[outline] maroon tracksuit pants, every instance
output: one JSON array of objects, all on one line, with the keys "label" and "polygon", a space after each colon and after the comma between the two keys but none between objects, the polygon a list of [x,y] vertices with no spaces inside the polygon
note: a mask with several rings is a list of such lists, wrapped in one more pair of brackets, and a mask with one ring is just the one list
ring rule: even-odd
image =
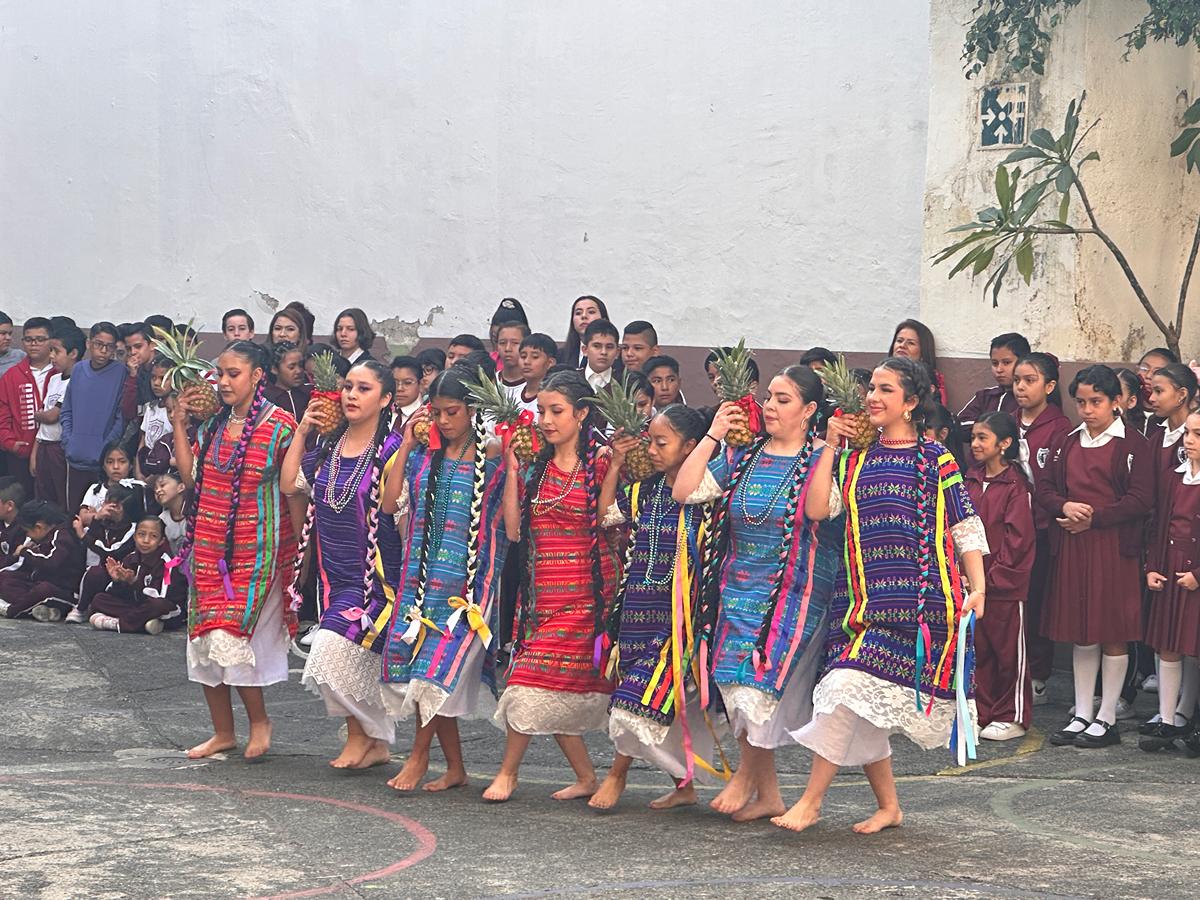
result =
[{"label": "maroon tracksuit pants", "polygon": [[996,722],[1016,722],[1026,728],[1030,727],[1032,708],[1032,681],[1027,662],[1026,629],[1027,610],[1024,602],[992,600],[988,603],[985,616],[977,622],[975,629],[976,701],[980,726]]},{"label": "maroon tracksuit pants", "polygon": [[138,600],[112,593],[101,592],[94,595],[90,601],[90,613],[100,613],[117,618],[119,623],[119,632],[126,633],[144,631],[146,624],[154,619],[171,616],[166,623],[169,628],[174,619],[182,623],[181,611],[176,604],[166,599],[149,597]]},{"label": "maroon tracksuit pants", "polygon": [[26,614],[34,607],[46,601],[52,601],[64,611],[71,608],[73,599],[71,591],[47,581],[32,582],[18,571],[0,573],[0,600],[6,601],[9,605],[6,617],[13,618]]}]

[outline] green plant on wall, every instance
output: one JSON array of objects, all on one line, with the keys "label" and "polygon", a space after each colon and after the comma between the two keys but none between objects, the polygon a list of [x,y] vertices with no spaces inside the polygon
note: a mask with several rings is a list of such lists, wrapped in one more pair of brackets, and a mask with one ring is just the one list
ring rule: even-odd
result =
[{"label": "green plant on wall", "polygon": [[[1178,354],[1187,295],[1200,246],[1200,220],[1196,226],[1172,319],[1164,318],[1145,291],[1121,248],[1100,225],[1082,178],[1084,167],[1101,159],[1098,151],[1086,149],[1086,140],[1095,122],[1080,130],[1083,96],[1070,103],[1059,135],[1043,128],[1031,132],[1028,146],[1016,149],[1001,161],[994,176],[996,204],[978,212],[974,220],[950,230],[962,236],[933,256],[935,266],[956,258],[948,277],[969,271],[976,276],[988,271],[983,292],[997,305],[999,291],[1012,269],[1029,285],[1033,271],[1035,242],[1053,237],[1082,236],[1099,240],[1116,260],[1137,299],[1170,348]],[[1030,70],[1042,74],[1051,31],[1080,0],[979,0],[967,32],[963,56],[968,78],[982,70],[992,59],[1003,59],[1006,72]],[[1200,47],[1200,0],[1147,0],[1148,13],[1138,26],[1123,36],[1126,56],[1153,40]],[[1200,171],[1200,103],[1198,99],[1183,113],[1182,130],[1170,147],[1170,157],[1183,157],[1188,172]],[[1084,224],[1071,225],[1071,206],[1076,200],[1083,211]]]}]

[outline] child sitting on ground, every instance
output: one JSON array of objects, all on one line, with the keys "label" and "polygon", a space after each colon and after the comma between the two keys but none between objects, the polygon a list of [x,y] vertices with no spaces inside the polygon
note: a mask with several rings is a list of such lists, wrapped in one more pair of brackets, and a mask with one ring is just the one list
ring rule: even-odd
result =
[{"label": "child sitting on ground", "polygon": [[25,535],[18,519],[20,509],[25,500],[25,492],[24,487],[19,480],[11,476],[0,477],[0,568],[13,564],[16,560],[17,551],[23,542]]},{"label": "child sitting on ground", "polygon": [[26,533],[26,539],[18,549],[16,561],[0,572],[0,616],[15,618],[29,612],[39,622],[61,622],[65,611],[71,607],[83,568],[83,553],[65,513],[55,505],[35,499],[24,504],[17,520]]},{"label": "child sitting on ground", "polygon": [[179,567],[167,568],[171,555],[168,551],[162,518],[144,515],[137,524],[134,536],[135,550],[119,562],[111,557],[105,566],[110,577],[108,585],[91,599],[91,613],[89,621],[93,628],[127,633],[141,631],[156,635],[166,627],[183,624],[184,618],[182,614],[187,592],[186,579]]}]

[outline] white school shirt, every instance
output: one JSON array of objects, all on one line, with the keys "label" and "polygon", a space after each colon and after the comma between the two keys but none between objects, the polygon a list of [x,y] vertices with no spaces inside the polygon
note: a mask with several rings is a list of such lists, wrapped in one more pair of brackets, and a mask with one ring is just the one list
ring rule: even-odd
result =
[{"label": "white school shirt", "polygon": [[[55,373],[50,378],[47,384],[42,410],[45,411],[53,409],[60,405],[65,395],[68,379],[64,379],[61,373]],[[40,423],[36,435],[36,440],[47,443],[61,441],[62,427],[61,423]]]},{"label": "white school shirt", "polygon": [[1093,438],[1088,431],[1085,424],[1081,424],[1071,433],[1079,433],[1081,448],[1101,448],[1115,438],[1122,438],[1126,436],[1125,424],[1122,418],[1117,417],[1109,427],[1099,435]]},{"label": "white school shirt", "polygon": [[186,535],[187,523],[186,516],[179,521],[175,520],[169,510],[164,509],[159,516],[164,524],[164,535],[173,552],[178,550]]},{"label": "white school shirt", "polygon": [[510,383],[504,380],[501,374],[497,374],[496,378],[496,382],[501,391],[510,399],[520,404],[522,394],[527,383],[525,380],[514,383]]},{"label": "white school shirt", "polygon": [[141,429],[144,436],[144,444],[147,449],[152,448],[164,437],[172,431],[172,427],[167,409],[156,402],[145,407]]},{"label": "white school shirt", "polygon": [[603,372],[598,373],[591,369],[590,364],[584,369],[585,378],[593,391],[598,391],[606,387],[611,383],[613,375],[613,371],[611,367]]},{"label": "white school shirt", "polygon": [[1168,424],[1165,420],[1160,427],[1163,428],[1162,445],[1164,449],[1174,445],[1182,436],[1186,429],[1186,421],[1177,428],[1173,429],[1168,429]]}]

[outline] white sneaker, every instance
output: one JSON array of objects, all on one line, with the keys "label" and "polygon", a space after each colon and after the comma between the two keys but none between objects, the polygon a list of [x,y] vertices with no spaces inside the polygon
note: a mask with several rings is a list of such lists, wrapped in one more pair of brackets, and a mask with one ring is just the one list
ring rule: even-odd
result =
[{"label": "white sneaker", "polygon": [[1034,706],[1043,705],[1048,702],[1047,686],[1045,681],[1035,680],[1032,681],[1032,702]]},{"label": "white sneaker", "polygon": [[90,616],[89,621],[92,627],[97,630],[104,630],[119,631],[119,620],[115,617],[96,612]]},{"label": "white sneaker", "polygon": [[994,741],[1004,741],[1022,737],[1026,734],[1026,729],[1018,723],[1012,722],[993,722],[984,728],[979,734],[982,739]]},{"label": "white sneaker", "polygon": [[37,605],[31,610],[31,614],[34,619],[40,622],[60,622],[63,618],[63,612],[55,606],[46,603],[42,603]]},{"label": "white sneaker", "polygon": [[148,634],[155,635],[161,634],[164,628],[164,622],[160,619],[153,619],[145,624],[145,630]]},{"label": "white sneaker", "polygon": [[1128,720],[1136,717],[1136,712],[1132,704],[1122,697],[1118,701],[1116,708],[1116,717],[1118,721]]},{"label": "white sneaker", "polygon": [[314,639],[319,630],[319,624],[315,623],[308,630],[305,634],[298,639],[297,643],[304,647],[309,647]]},{"label": "white sneaker", "polygon": [[1159,687],[1157,674],[1149,674],[1144,680],[1142,684],[1142,690],[1151,693],[1158,693]]},{"label": "white sneaker", "polygon": [[0,600],[0,617],[7,617],[8,612],[10,605],[7,601]]},{"label": "white sneaker", "polygon": [[87,621],[87,618],[76,606],[67,613],[64,621],[69,624],[80,624]]}]

